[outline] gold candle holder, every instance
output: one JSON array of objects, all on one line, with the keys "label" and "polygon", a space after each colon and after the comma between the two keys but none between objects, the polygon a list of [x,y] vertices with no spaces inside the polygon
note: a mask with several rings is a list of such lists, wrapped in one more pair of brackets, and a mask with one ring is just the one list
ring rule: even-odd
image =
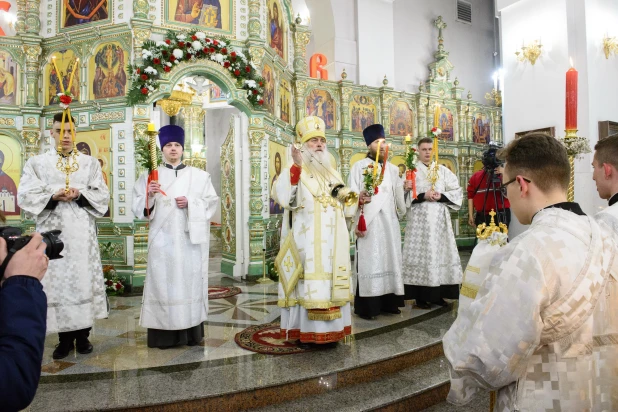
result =
[{"label": "gold candle holder", "polygon": [[[570,168],[570,175],[569,184],[567,192],[567,201],[574,202],[574,165],[575,155],[569,154],[568,157]],[[577,128],[572,130],[565,130],[565,136],[564,141],[568,146],[569,139],[573,139],[573,140],[578,138],[577,133]]]}]

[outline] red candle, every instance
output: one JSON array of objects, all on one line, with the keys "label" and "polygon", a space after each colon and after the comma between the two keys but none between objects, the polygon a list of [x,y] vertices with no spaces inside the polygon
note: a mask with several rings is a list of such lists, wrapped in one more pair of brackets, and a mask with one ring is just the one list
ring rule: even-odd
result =
[{"label": "red candle", "polygon": [[566,72],[566,130],[577,130],[577,112],[578,90],[578,72],[572,67]]}]

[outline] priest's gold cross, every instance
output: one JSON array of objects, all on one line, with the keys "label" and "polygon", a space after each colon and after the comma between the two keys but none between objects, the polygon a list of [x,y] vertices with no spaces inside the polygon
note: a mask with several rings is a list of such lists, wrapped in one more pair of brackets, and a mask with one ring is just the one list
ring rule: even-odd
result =
[{"label": "priest's gold cross", "polygon": [[291,267],[293,266],[293,263],[291,259],[291,256],[288,255],[285,262],[284,261],[284,265],[286,269],[286,271],[288,271],[289,272]]}]

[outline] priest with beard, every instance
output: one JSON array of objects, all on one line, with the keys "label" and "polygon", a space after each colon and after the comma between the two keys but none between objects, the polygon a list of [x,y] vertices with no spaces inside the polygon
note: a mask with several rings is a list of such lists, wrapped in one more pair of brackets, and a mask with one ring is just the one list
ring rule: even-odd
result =
[{"label": "priest with beard", "polygon": [[293,165],[283,169],[272,190],[272,198],[284,208],[281,249],[277,258],[284,268],[294,267],[293,274],[280,270],[280,279],[278,289],[279,297],[278,304],[281,308],[281,338],[290,341],[300,341],[301,347],[308,347],[312,344],[333,344],[351,334],[351,318],[350,301],[352,297],[351,280],[351,267],[349,249],[349,234],[344,213],[346,209],[344,195],[349,192],[340,175],[329,163],[324,120],[315,116],[309,116],[299,121],[296,127],[298,147],[291,146]]},{"label": "priest with beard", "polygon": [[[350,173],[349,185],[352,190],[360,194],[359,204],[362,208],[362,218],[365,222],[367,231],[360,230],[355,224],[357,279],[354,307],[355,314],[370,321],[382,312],[394,314],[401,314],[399,307],[404,307],[404,287],[402,275],[401,232],[399,221],[406,213],[403,185],[398,167],[384,160],[386,150],[385,133],[382,125],[375,124],[363,129],[363,135],[368,148],[368,153],[366,158],[355,163]],[[378,147],[380,151],[379,162],[382,161],[378,174],[386,166],[384,177],[376,193],[370,193],[365,190],[363,173],[371,170],[367,167],[375,164]],[[358,224],[361,215],[360,210],[355,220]]]}]

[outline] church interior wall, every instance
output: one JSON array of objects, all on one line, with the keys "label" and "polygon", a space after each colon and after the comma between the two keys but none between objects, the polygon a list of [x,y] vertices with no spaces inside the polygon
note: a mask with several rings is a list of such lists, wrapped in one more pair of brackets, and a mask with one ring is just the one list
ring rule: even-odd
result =
[{"label": "church interior wall", "polygon": [[449,59],[455,64],[455,73],[460,81],[476,100],[482,100],[485,93],[493,88],[492,74],[499,68],[494,63],[494,48],[494,19],[492,11],[493,0],[471,0],[472,10],[472,24],[467,24],[456,21],[456,2],[451,0],[395,0],[393,4],[393,23],[395,56],[394,63],[394,88],[415,93],[421,81],[425,81],[427,77],[427,65],[433,61],[435,29],[432,24],[432,16],[441,15],[448,26],[447,31],[448,37],[444,43],[450,54]]},{"label": "church interior wall", "polygon": [[359,83],[371,86],[380,86],[385,76],[391,81],[395,81],[395,43],[393,2],[389,1],[357,0],[358,77]]}]

